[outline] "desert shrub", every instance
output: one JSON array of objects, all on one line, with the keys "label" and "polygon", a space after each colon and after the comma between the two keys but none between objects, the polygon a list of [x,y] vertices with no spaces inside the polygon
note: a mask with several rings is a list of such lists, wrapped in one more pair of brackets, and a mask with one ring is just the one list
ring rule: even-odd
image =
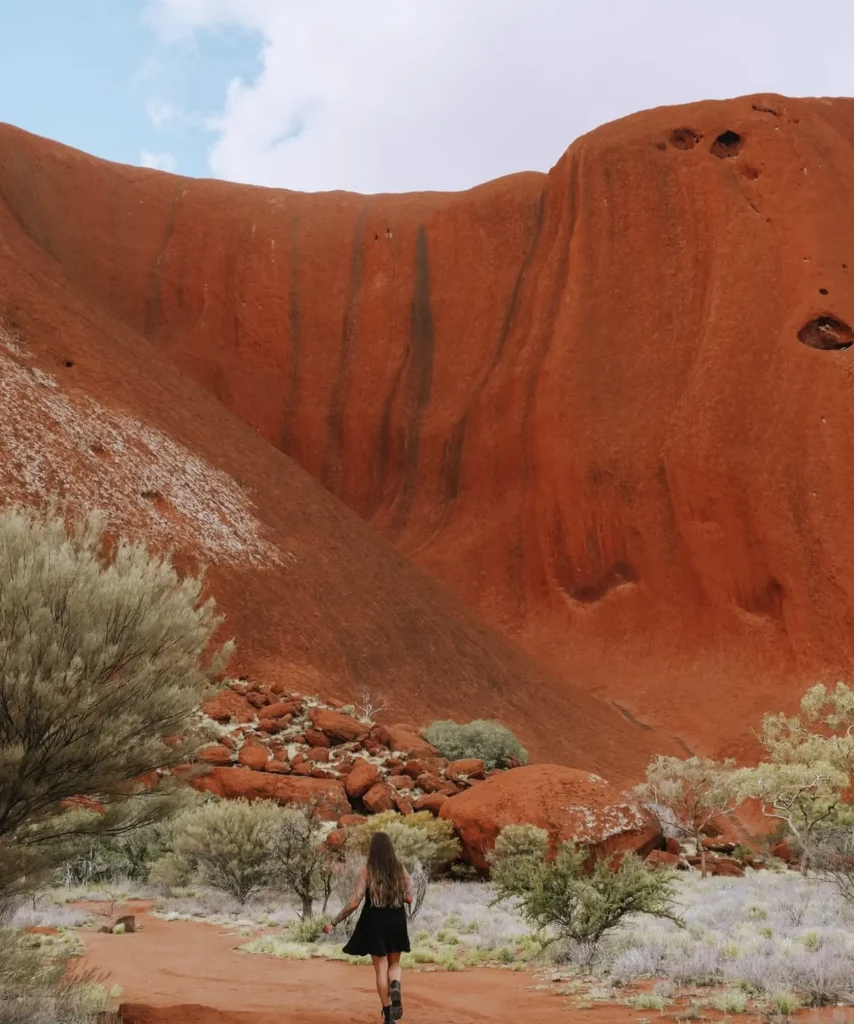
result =
[{"label": "desert shrub", "polygon": [[[165,819],[120,835],[88,840],[80,851],[62,867],[59,880],[64,887],[84,886],[123,879],[139,882],[148,882],[152,866],[169,852],[172,833],[172,822]],[[188,793],[187,802],[192,802],[192,796]]]},{"label": "desert shrub", "polygon": [[[355,846],[361,852],[366,852],[372,835],[377,831],[387,831],[401,860],[407,865],[419,861],[433,870],[438,870],[460,857],[460,845],[450,821],[434,817],[429,811],[422,811],[409,815],[401,815],[393,810],[373,816],[355,830]],[[411,838],[405,835],[406,830],[415,831],[415,837]]]},{"label": "desert shrub", "polygon": [[[0,514],[0,895],[31,888],[77,851],[85,837],[116,835],[163,818],[176,807],[168,789],[161,785],[155,793],[135,793],[135,780],[155,770],[181,765],[198,749],[199,741],[193,713],[224,663],[229,647],[206,655],[219,622],[211,602],[201,602],[202,579],[190,576],[180,578],[168,558],[152,555],[141,545],[120,540],[109,545],[101,517],[94,514],[70,526],[54,508],[42,517],[14,507]],[[68,808],[65,802],[83,795],[95,797],[104,811]]]},{"label": "desert shrub", "polygon": [[150,878],[173,888],[200,883],[228,894],[242,904],[263,888],[295,895],[300,900],[302,919],[312,918],[315,900],[322,899],[324,912],[333,888],[332,859],[324,845],[326,830],[315,805],[282,807],[272,801],[252,801],[240,800],[207,802],[177,818],[173,827],[173,849],[152,866]]},{"label": "desert shrub", "polygon": [[462,725],[450,720],[435,721],[423,731],[425,738],[440,751],[441,755],[453,761],[465,758],[477,758],[483,761],[487,769],[504,768],[514,759],[523,764],[527,762],[527,752],[513,733],[498,721],[476,720]]},{"label": "desert shrub", "polygon": [[822,831],[811,846],[810,864],[817,874],[832,884],[839,896],[850,905],[854,905],[854,829],[846,828],[835,828]]},{"label": "desert shrub", "polygon": [[[589,852],[571,843],[563,843],[552,862],[545,857],[546,834],[527,826],[510,826],[503,830],[492,856],[492,879],[498,900],[515,899],[524,919],[541,931],[551,929],[554,938],[580,943],[598,943],[603,935],[621,925],[627,917],[645,914],[681,923],[672,910],[675,896],[673,875],[647,871],[640,860],[632,855],[624,857],[617,868],[611,861],[601,860],[588,870]],[[499,842],[508,830],[510,836]]]},{"label": "desert shrub", "polygon": [[693,756],[686,759],[667,756],[656,756],[648,766],[646,781],[635,788],[635,793],[657,817],[665,833],[694,843],[701,860],[701,874],[706,877],[706,851],[702,841],[706,829],[715,819],[732,811],[739,802],[734,781],[734,761],[717,762],[711,759]]},{"label": "desert shrub", "polygon": [[306,921],[313,917],[315,900],[321,900],[324,914],[334,888],[333,859],[324,842],[329,828],[320,816],[320,803],[313,802],[305,805],[289,807],[282,810],[275,824],[271,860],[268,865],[271,887],[295,895],[300,901],[302,919]]},{"label": "desert shrub", "polygon": [[153,878],[165,881],[169,879],[180,884],[196,881],[227,893],[242,903],[260,889],[270,884],[276,832],[284,811],[272,801],[249,802],[241,799],[232,801],[216,801],[187,812],[176,820],[173,828],[174,848],[153,870]]},{"label": "desert shrub", "polygon": [[291,923],[287,930],[288,938],[295,943],[307,944],[317,942],[323,933],[323,929],[329,918],[323,917],[310,917],[303,919],[299,919]]},{"label": "desert shrub", "polygon": [[114,1018],[106,1016],[110,993],[90,977],[70,970],[72,949],[59,946],[44,951],[31,943],[28,936],[10,928],[0,928],[0,1023],[5,1024],[95,1024],[105,1024]]}]

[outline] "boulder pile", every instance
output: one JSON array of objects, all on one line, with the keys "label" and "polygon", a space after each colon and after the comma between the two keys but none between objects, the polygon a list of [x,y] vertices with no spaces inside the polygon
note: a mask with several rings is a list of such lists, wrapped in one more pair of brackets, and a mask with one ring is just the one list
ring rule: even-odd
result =
[{"label": "boulder pile", "polygon": [[203,706],[207,726],[219,739],[199,754],[208,770],[192,781],[195,787],[225,798],[272,799],[284,804],[317,800],[326,818],[336,821],[353,814],[365,815],[394,811],[407,815],[424,809],[438,815],[446,801],[503,771],[487,771],[482,760],[471,758],[449,763],[410,723],[381,725],[342,702],[305,697],[279,684],[268,684],[236,681]]}]

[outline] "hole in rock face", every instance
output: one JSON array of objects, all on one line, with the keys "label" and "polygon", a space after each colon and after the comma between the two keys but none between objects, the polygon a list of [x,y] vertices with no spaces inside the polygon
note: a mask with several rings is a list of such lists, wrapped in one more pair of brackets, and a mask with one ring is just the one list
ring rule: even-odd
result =
[{"label": "hole in rock face", "polygon": [[827,295],[828,293],[828,289],[824,288],[820,288],[818,292],[822,295]]},{"label": "hole in rock face", "polygon": [[740,150],[743,144],[743,139],[741,135],[731,130],[726,130],[717,137],[713,143],[710,150],[712,154],[719,158],[730,158],[736,155]]},{"label": "hole in rock face", "polygon": [[752,103],[752,109],[758,112],[768,113],[775,116],[779,116],[778,110],[770,105],[762,103]]},{"label": "hole in rock face", "polygon": [[63,365],[67,368],[71,368],[74,366],[74,362],[71,360],[66,360]]},{"label": "hole in rock face", "polygon": [[807,322],[800,330],[797,335],[800,342],[810,347],[821,350],[837,350],[846,349],[854,345],[854,331],[847,323],[829,315],[823,315]]},{"label": "hole in rock face", "polygon": [[657,149],[661,151],[665,151],[668,145],[664,142],[660,141],[655,144]]},{"label": "hole in rock face", "polygon": [[702,141],[702,134],[694,129],[688,128],[679,128],[672,131],[669,138],[670,144],[675,148],[682,150],[688,150],[693,149],[695,145]]}]

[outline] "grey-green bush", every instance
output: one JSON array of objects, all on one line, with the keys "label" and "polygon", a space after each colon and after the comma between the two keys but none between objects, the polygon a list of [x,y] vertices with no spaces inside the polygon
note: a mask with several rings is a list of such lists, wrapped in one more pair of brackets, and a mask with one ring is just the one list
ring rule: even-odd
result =
[{"label": "grey-green bush", "polygon": [[527,752],[515,735],[506,727],[499,722],[487,720],[476,720],[462,725],[450,720],[435,721],[424,730],[425,739],[440,751],[441,755],[453,761],[465,758],[482,759],[487,769],[504,768],[514,759],[523,764],[527,762]]},{"label": "grey-green bush", "polygon": [[[400,859],[407,865],[420,861],[431,871],[438,871],[457,859],[461,851],[460,843],[455,834],[453,823],[447,820],[435,817],[428,811],[421,811],[408,815],[401,815],[393,810],[372,816],[355,830],[355,845],[358,850],[367,853],[371,837],[375,831],[386,831],[390,836]],[[404,834],[409,831],[414,833],[412,839]]]},{"label": "grey-green bush", "polygon": [[173,829],[173,849],[152,866],[151,879],[173,887],[200,883],[227,893],[242,903],[262,890],[274,890],[296,896],[300,900],[303,920],[312,917],[315,900],[322,900],[324,912],[333,888],[331,855],[324,847],[325,830],[316,805],[282,807],[272,801],[262,800],[250,802],[241,799],[230,801],[212,801],[182,815],[175,821]]},{"label": "grey-green bush", "polygon": [[156,863],[152,871],[153,879],[173,885],[197,882],[225,892],[242,903],[259,890],[272,884],[276,831],[282,821],[284,810],[272,801],[248,801],[240,799],[232,801],[216,801],[187,812],[176,819],[173,828],[173,851]]},{"label": "grey-green bush", "polygon": [[587,870],[589,851],[570,843],[563,843],[553,861],[548,860],[546,854],[548,838],[544,831],[528,826],[509,826],[500,833],[491,858],[491,873],[498,900],[515,899],[525,920],[542,932],[551,928],[553,938],[594,945],[609,931],[619,926],[626,917],[637,914],[648,914],[680,923],[672,908],[675,899],[674,876],[667,873],[647,871],[640,860],[633,855],[625,856],[617,867],[607,860],[599,860],[591,870]]},{"label": "grey-green bush", "polygon": [[[193,714],[225,663],[230,646],[213,651],[210,642],[220,622],[210,601],[202,602],[202,579],[179,576],[168,558],[150,554],[143,545],[107,540],[103,519],[95,513],[71,525],[53,508],[44,517],[15,507],[0,513],[0,897],[35,886],[79,848],[81,837],[114,835],[160,819],[176,807],[167,787],[129,798],[140,775],[185,763],[200,744]],[[81,795],[95,795],[106,813],[63,810],[63,802]]]}]

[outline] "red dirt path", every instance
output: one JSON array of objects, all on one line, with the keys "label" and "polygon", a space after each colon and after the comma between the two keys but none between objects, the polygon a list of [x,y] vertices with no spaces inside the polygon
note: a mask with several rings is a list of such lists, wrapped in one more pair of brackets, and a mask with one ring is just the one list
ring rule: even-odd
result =
[{"label": "red dirt path", "polygon": [[[105,983],[122,985],[123,1002],[157,1008],[159,1013],[134,1011],[128,1018],[137,1024],[308,1024],[358,1024],[379,1019],[379,1005],[373,982],[373,969],[317,960],[287,961],[236,952],[236,947],[248,941],[214,926],[190,922],[167,922],[142,915],[142,932],[121,936],[81,933],[87,949],[82,965],[106,974]],[[481,969],[456,973],[411,971],[405,974],[406,1021],[415,1024],[477,1024],[488,1021],[524,1024],[539,1024],[560,1008],[561,1001],[553,992],[528,990],[534,981],[529,973]]]}]

